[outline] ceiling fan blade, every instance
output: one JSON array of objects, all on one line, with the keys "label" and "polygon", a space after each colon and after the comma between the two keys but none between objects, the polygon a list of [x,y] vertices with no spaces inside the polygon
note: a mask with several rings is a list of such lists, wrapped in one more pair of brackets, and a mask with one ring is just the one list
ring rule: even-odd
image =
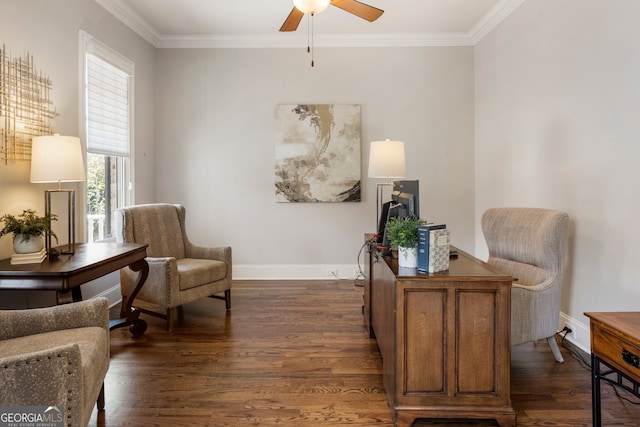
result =
[{"label": "ceiling fan blade", "polygon": [[374,7],[360,2],[355,0],[331,0],[331,4],[370,22],[374,21],[381,16],[385,12],[382,10]]},{"label": "ceiling fan blade", "polygon": [[281,32],[295,31],[301,21],[304,14],[296,8],[294,7],[279,30]]}]

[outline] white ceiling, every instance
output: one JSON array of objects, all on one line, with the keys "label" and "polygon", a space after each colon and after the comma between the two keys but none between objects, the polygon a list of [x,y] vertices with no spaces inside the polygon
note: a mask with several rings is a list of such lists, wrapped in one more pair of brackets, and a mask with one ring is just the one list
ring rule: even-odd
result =
[{"label": "white ceiling", "polygon": [[[296,47],[307,43],[308,23],[305,16],[296,32],[282,33],[278,31],[293,6],[292,0],[94,0],[156,47],[162,48],[185,47]],[[333,6],[314,17],[313,28],[315,46],[455,46],[474,45],[525,0],[360,0],[385,11],[378,20],[371,23]]]}]

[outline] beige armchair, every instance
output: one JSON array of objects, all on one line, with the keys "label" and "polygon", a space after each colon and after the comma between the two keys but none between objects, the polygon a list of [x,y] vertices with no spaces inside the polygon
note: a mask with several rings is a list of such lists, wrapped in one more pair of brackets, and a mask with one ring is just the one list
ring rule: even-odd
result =
[{"label": "beige armchair", "polygon": [[564,362],[555,338],[559,321],[561,290],[568,238],[568,214],[559,211],[535,208],[491,208],[482,215],[481,224],[489,251],[488,263],[513,277],[511,313],[511,346],[546,338],[557,361]]},{"label": "beige armchair", "polygon": [[[136,297],[134,304],[141,312],[167,319],[167,330],[172,331],[177,308],[187,303],[206,297],[225,299],[226,309],[230,310],[230,293],[232,282],[232,255],[230,247],[205,248],[193,245],[187,237],[185,226],[185,209],[182,205],[166,204],[148,204],[121,208],[116,211],[116,238],[118,242],[131,243],[147,243],[147,261],[149,265],[149,275],[144,285]],[[122,296],[127,297],[135,287],[136,273],[123,268],[120,272]],[[159,312],[135,305],[139,300],[158,306],[164,312]],[[224,293],[224,297],[217,294]]]},{"label": "beige armchair", "polygon": [[89,422],[95,403],[100,411],[104,410],[104,381],[109,365],[109,311],[107,298],[96,298],[85,301],[45,308],[25,310],[0,310],[0,403],[5,407],[32,406],[63,407],[64,426],[86,426]]}]

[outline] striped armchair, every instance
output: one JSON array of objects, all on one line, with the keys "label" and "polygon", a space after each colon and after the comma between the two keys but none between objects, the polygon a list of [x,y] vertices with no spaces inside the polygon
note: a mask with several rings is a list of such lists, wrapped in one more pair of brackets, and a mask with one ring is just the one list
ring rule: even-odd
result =
[{"label": "striped armchair", "polygon": [[482,215],[481,224],[489,251],[488,263],[513,277],[511,313],[511,345],[514,346],[546,338],[556,359],[560,364],[564,361],[555,339],[559,321],[561,289],[568,239],[568,215],[560,211],[536,208],[491,208]]},{"label": "striped armchair", "polygon": [[[185,227],[185,208],[180,205],[158,203],[132,206],[116,210],[116,241],[126,243],[147,243],[147,261],[149,265],[149,275],[144,285],[137,295],[134,303],[141,301],[147,302],[159,307],[162,312],[136,306],[141,312],[167,319],[167,330],[172,331],[176,309],[184,304],[206,297],[225,299],[226,309],[230,310],[230,293],[232,282],[232,260],[231,247],[218,247],[212,248],[195,246],[188,239]],[[120,272],[122,297],[129,296],[135,286],[137,273],[124,268]],[[224,297],[217,294],[224,293]]]}]

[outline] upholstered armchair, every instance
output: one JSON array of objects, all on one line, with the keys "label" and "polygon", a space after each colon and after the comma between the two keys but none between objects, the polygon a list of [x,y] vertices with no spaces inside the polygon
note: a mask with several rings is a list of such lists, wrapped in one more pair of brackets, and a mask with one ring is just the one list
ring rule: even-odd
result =
[{"label": "upholstered armchair", "polygon": [[[121,208],[116,211],[116,238],[118,242],[129,243],[148,243],[146,259],[149,265],[149,275],[144,285],[136,296],[134,304],[141,312],[167,319],[167,330],[172,331],[177,308],[187,303],[206,297],[225,299],[226,309],[230,310],[230,293],[232,282],[232,255],[230,247],[200,247],[193,244],[188,239],[185,227],[185,209],[182,205],[166,204],[147,204]],[[128,269],[120,269],[121,289],[123,298],[128,297],[135,287],[136,274]],[[160,308],[161,312],[147,308],[139,307],[136,303],[141,301],[148,302]],[[216,295],[224,292],[224,296]]]},{"label": "upholstered armchair", "polygon": [[488,263],[513,277],[511,313],[511,345],[515,346],[527,342],[547,339],[555,358],[559,363],[564,361],[555,338],[559,321],[561,290],[568,238],[568,215],[560,211],[536,208],[491,208],[483,214],[481,221],[482,228],[489,251]]},{"label": "upholstered armchair", "polygon": [[100,411],[104,410],[104,381],[109,365],[109,306],[106,298],[96,298],[85,301],[51,307],[26,310],[0,310],[0,404],[5,407],[30,406],[63,406],[64,426],[87,426],[96,402]]}]

